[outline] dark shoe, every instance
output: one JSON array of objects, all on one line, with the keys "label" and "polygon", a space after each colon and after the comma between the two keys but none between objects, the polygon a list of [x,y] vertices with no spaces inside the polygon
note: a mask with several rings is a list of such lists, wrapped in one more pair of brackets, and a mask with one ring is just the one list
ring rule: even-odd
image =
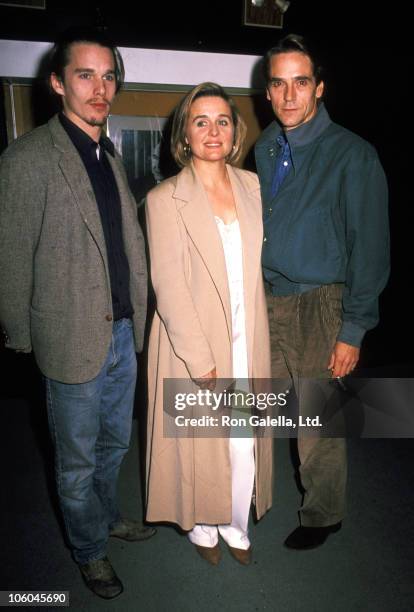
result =
[{"label": "dark shoe", "polygon": [[233,557],[241,564],[246,566],[250,564],[252,559],[252,547],[250,546],[247,550],[236,548],[229,546],[228,547],[230,552]]},{"label": "dark shoe", "polygon": [[130,542],[146,540],[156,534],[156,529],[152,527],[147,527],[143,525],[140,522],[123,518],[120,522],[113,527],[109,532],[109,537],[116,537]]},{"label": "dark shoe", "polygon": [[329,526],[321,527],[313,527],[301,526],[295,529],[287,538],[284,543],[285,546],[292,549],[303,550],[312,549],[322,545],[326,540],[330,534],[338,532],[341,528],[341,522]]},{"label": "dark shoe", "polygon": [[195,548],[201,557],[212,565],[217,566],[221,559],[221,550],[219,544],[217,544],[213,547],[206,547],[195,544]]},{"label": "dark shoe", "polygon": [[123,585],[115,573],[113,568],[107,557],[98,560],[94,560],[86,564],[79,566],[82,575],[87,586],[92,592],[100,597],[107,599],[115,598],[123,592]]}]

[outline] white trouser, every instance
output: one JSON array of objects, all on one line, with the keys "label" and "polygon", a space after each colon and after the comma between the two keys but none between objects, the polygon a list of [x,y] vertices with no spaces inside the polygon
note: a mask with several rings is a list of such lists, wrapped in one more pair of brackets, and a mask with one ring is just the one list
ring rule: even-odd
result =
[{"label": "white trouser", "polygon": [[232,474],[232,520],[231,524],[212,525],[197,524],[188,534],[190,541],[194,544],[206,547],[214,547],[218,542],[218,532],[230,547],[246,550],[251,546],[248,536],[248,521],[253,489],[255,472],[254,441],[253,437],[245,438],[231,438],[229,439]]}]

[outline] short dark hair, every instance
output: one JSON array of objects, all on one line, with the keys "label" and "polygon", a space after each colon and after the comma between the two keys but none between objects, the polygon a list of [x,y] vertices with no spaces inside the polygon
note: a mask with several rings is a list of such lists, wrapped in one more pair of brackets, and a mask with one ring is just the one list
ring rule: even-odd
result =
[{"label": "short dark hair", "polygon": [[227,163],[233,163],[237,161],[241,155],[247,129],[244,121],[234,102],[220,85],[210,82],[204,82],[191,89],[181,101],[174,114],[171,139],[171,151],[174,158],[180,167],[184,167],[191,161],[191,157],[188,155],[185,137],[186,128],[191,106],[194,101],[201,97],[220,97],[228,103],[231,111],[232,119],[234,126],[234,147],[227,159]]},{"label": "short dark hair", "polygon": [[276,55],[293,52],[298,52],[308,56],[311,62],[314,76],[317,86],[323,79],[323,69],[316,51],[302,36],[294,34],[289,34],[282,38],[277,45],[268,50],[264,57],[263,66],[266,83],[269,82],[271,58]]},{"label": "short dark hair", "polygon": [[110,49],[113,55],[115,67],[116,91],[118,92],[124,81],[125,72],[122,57],[119,51],[103,31],[97,28],[71,28],[63,33],[53,47],[51,54],[49,66],[49,75],[55,73],[59,79],[64,80],[64,68],[70,63],[70,55],[72,46],[76,44],[91,44]]}]

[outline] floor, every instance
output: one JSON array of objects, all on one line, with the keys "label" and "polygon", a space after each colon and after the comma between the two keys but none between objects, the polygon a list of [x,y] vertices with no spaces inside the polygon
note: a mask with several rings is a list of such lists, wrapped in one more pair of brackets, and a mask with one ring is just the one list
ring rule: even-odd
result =
[{"label": "floor", "polygon": [[[1,403],[2,425],[0,434],[2,499],[1,504],[0,591],[44,590],[69,591],[71,611],[131,611],[135,610],[184,612],[277,610],[291,612],[351,612],[407,612],[414,609],[414,475],[414,443],[412,439],[351,439],[348,444],[349,456],[348,512],[341,531],[329,538],[323,547],[308,552],[295,552],[283,548],[282,543],[287,534],[296,527],[300,494],[296,486],[288,440],[277,440],[275,454],[276,476],[273,508],[258,524],[251,524],[251,537],[254,548],[254,562],[248,567],[237,565],[223,545],[223,559],[218,567],[210,566],[198,556],[185,537],[169,526],[159,526],[157,536],[146,542],[133,544],[111,539],[108,551],[111,560],[125,587],[124,593],[112,602],[99,599],[87,590],[65,544],[53,483],[53,455],[48,435],[41,383],[28,358],[15,356],[3,369]],[[142,416],[138,400],[131,448],[123,464],[120,482],[120,504],[125,517],[142,517],[139,459],[139,422]],[[21,386],[8,384],[11,372],[15,372],[20,371]]]}]

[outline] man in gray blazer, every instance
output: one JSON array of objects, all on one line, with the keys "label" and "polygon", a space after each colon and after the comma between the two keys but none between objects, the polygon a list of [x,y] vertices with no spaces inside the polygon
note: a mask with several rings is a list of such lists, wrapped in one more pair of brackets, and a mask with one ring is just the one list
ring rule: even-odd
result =
[{"label": "man in gray blazer", "polygon": [[14,142],[0,158],[0,322],[5,334],[6,346],[16,351],[33,352],[46,381],[49,426],[55,447],[57,487],[69,543],[87,585],[95,594],[105,598],[114,598],[124,590],[105,553],[108,537],[113,536],[130,541],[145,540],[156,532],[121,516],[115,499],[120,466],[130,441],[136,373],[136,352],[142,349],[146,311],[147,278],[143,235],[138,222],[135,202],[129,190],[124,169],[111,141],[102,132],[111,104],[123,80],[123,66],[119,51],[95,32],[70,32],[54,47],[49,84],[62,101],[63,109],[47,123]]}]

